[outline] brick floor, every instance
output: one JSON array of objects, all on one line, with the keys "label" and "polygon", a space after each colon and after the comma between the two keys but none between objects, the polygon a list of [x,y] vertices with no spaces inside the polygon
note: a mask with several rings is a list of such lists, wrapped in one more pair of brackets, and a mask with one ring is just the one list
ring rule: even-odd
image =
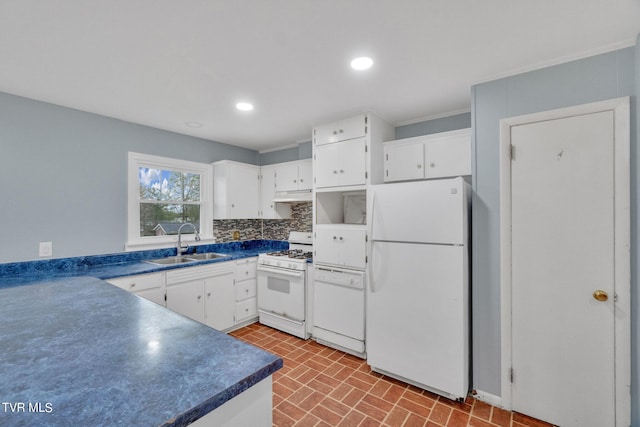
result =
[{"label": "brick floor", "polygon": [[284,367],[274,374],[273,393],[273,425],[278,427],[299,426],[398,426],[504,427],[550,427],[547,423],[516,413],[509,412],[469,397],[465,402],[456,402],[372,371],[364,360],[319,344],[312,340],[303,340],[260,324],[256,323],[230,333],[236,337],[279,356],[284,359]]}]

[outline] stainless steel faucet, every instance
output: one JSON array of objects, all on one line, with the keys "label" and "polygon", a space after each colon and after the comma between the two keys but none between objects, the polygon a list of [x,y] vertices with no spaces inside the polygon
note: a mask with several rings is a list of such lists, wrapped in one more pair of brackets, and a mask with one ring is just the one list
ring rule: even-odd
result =
[{"label": "stainless steel faucet", "polygon": [[182,246],[181,239],[181,234],[183,227],[187,226],[191,226],[193,229],[195,233],[195,241],[200,241],[200,237],[199,233],[197,229],[193,224],[189,223],[184,223],[179,227],[178,232],[178,238],[177,249],[178,255],[182,255],[188,251],[189,245]]}]

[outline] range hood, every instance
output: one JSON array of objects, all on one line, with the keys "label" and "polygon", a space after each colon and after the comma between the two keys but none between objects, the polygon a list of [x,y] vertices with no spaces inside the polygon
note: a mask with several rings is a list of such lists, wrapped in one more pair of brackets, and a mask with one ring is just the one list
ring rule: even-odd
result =
[{"label": "range hood", "polygon": [[280,192],[276,192],[273,201],[277,203],[291,203],[312,202],[312,193],[310,189],[305,191],[296,191]]}]

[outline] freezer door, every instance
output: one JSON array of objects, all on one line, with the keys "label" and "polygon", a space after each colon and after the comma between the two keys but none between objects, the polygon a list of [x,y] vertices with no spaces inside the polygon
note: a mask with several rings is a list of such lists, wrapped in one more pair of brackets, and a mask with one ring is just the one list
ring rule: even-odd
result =
[{"label": "freezer door", "polygon": [[453,246],[375,242],[373,246],[372,275],[367,288],[366,303],[367,327],[366,331],[367,361],[372,368],[383,371],[449,397],[459,398],[467,396],[469,369],[469,322],[468,259],[465,247]]},{"label": "freezer door", "polygon": [[382,241],[417,242],[444,244],[466,244],[468,232],[468,186],[461,177],[452,179],[385,184],[372,186],[372,194],[369,198],[370,207],[371,239]]}]

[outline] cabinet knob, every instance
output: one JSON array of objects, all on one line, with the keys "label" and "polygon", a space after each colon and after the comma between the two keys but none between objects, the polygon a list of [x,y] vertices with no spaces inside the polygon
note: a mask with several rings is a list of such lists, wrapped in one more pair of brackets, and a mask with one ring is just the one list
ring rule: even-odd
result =
[{"label": "cabinet knob", "polygon": [[303,179],[301,177],[300,182],[303,182]]},{"label": "cabinet knob", "polygon": [[333,131],[333,135],[337,135],[338,132],[335,130]]},{"label": "cabinet knob", "polygon": [[293,182],[296,183],[297,181],[298,180],[294,179]]},{"label": "cabinet knob", "polygon": [[344,169],[343,171],[342,169],[338,172],[343,173],[344,173]]},{"label": "cabinet knob", "polygon": [[235,204],[232,204],[231,206],[232,208],[235,207]]},{"label": "cabinet knob", "polygon": [[207,292],[207,297],[210,297],[211,295],[210,291],[208,294]]},{"label": "cabinet knob", "polygon": [[417,168],[420,169],[422,168],[422,164],[417,164]]},{"label": "cabinet knob", "polygon": [[343,239],[342,235],[339,239],[341,242]]},{"label": "cabinet knob", "polygon": [[132,288],[134,288],[136,285],[135,281],[134,283],[131,283],[130,286]]},{"label": "cabinet knob", "polygon": [[430,163],[430,167],[433,168],[435,167],[435,163]]},{"label": "cabinet knob", "polygon": [[337,174],[338,173],[336,169],[335,171],[334,169],[333,174]]},{"label": "cabinet knob", "polygon": [[199,296],[198,294],[197,299],[200,300],[202,296],[200,294]]},{"label": "cabinet knob", "polygon": [[333,240],[336,240],[337,238],[337,236],[333,236]]},{"label": "cabinet knob", "polygon": [[249,289],[245,289],[246,294],[249,294]]},{"label": "cabinet knob", "polygon": [[342,128],[341,130],[340,128],[339,133],[343,133],[344,132]]}]

